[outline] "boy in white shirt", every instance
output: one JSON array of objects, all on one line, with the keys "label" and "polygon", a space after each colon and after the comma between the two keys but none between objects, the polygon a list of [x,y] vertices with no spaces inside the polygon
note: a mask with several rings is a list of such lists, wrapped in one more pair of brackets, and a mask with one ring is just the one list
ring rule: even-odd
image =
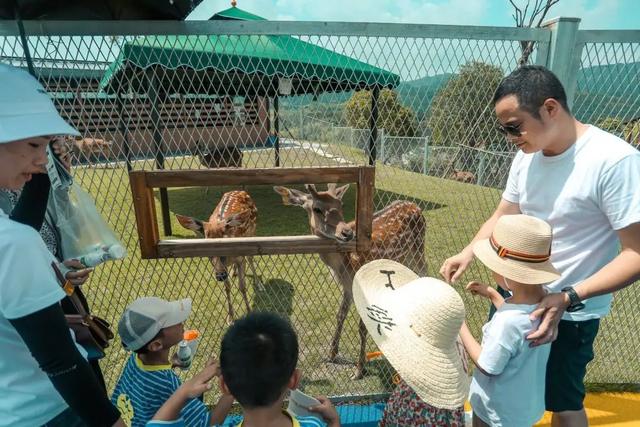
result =
[{"label": "boy in white shirt", "polygon": [[531,321],[530,314],[546,294],[543,285],[557,279],[560,275],[549,261],[552,237],[551,226],[544,221],[527,215],[506,215],[499,218],[490,238],[479,241],[473,247],[474,255],[491,270],[498,285],[513,296],[506,300],[494,289],[478,282],[470,282],[466,288],[473,293],[490,299],[497,309],[495,315],[483,328],[482,345],[478,344],[464,323],[460,335],[464,346],[477,368],[474,372],[469,398],[473,411],[473,426],[514,427],[531,426],[543,415],[545,408],[545,372],[550,349],[550,344],[534,347],[530,346],[526,336],[537,328],[539,321]]}]

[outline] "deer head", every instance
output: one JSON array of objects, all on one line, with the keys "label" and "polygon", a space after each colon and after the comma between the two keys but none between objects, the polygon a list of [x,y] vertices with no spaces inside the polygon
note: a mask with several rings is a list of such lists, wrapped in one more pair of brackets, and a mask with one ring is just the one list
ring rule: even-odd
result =
[{"label": "deer head", "polygon": [[[242,224],[242,214],[239,213],[220,220],[207,222],[192,217],[176,214],[177,220],[183,227],[193,231],[200,237],[209,238],[222,238],[226,236],[230,227],[234,227]],[[234,259],[225,256],[215,257],[210,258],[212,264],[216,275],[216,280],[221,281],[225,281],[228,277],[227,267],[233,263]]]},{"label": "deer head", "polygon": [[305,187],[309,193],[307,193],[294,189],[279,186],[275,186],[274,189],[282,198],[285,205],[295,205],[304,208],[307,212],[309,219],[309,224],[313,234],[342,242],[346,242],[352,240],[355,236],[353,231],[349,225],[344,221],[342,199],[349,187],[349,184],[336,188],[336,184],[328,184],[328,190],[318,192],[314,184],[307,184]]}]

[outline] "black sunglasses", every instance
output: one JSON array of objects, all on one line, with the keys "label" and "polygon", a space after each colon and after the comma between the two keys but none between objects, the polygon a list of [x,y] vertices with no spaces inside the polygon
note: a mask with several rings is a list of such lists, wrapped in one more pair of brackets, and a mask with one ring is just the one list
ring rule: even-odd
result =
[{"label": "black sunglasses", "polygon": [[516,137],[520,137],[524,133],[520,130],[521,124],[515,125],[504,125],[498,124],[496,127],[499,132],[506,136],[509,135]]}]

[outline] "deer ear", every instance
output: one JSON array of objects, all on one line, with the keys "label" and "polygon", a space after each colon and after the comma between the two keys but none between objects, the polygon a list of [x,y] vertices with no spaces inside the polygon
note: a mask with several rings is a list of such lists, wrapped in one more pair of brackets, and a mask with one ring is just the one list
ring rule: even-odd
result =
[{"label": "deer ear", "polygon": [[313,196],[317,196],[318,194],[318,192],[314,184],[305,184],[305,187]]},{"label": "deer ear", "polygon": [[200,236],[204,236],[204,222],[195,218],[176,214],[176,217],[179,223],[185,228],[193,231]]},{"label": "deer ear", "polygon": [[337,199],[342,200],[343,197],[349,188],[350,184],[347,184],[343,186],[335,189],[335,194],[334,194]]},{"label": "deer ear", "polygon": [[281,195],[284,205],[293,205],[302,206],[306,200],[307,194],[301,191],[280,186],[274,186],[273,188],[275,192]]}]

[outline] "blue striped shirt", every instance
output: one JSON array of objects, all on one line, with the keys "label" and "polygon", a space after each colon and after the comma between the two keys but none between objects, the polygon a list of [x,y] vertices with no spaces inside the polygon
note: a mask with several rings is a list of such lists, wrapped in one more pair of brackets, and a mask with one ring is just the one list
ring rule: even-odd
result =
[{"label": "blue striped shirt", "polygon": [[[318,418],[310,416],[296,416],[287,411],[283,411],[291,420],[291,427],[327,427],[326,423]],[[187,425],[181,417],[180,419],[172,421],[151,421],[146,427],[186,427]],[[229,416],[224,422],[223,427],[243,427],[243,421],[241,416]]]},{"label": "blue striped shirt", "polygon": [[[136,354],[131,354],[116,385],[111,399],[112,403],[118,408],[126,425],[133,427],[144,427],[166,401],[178,388],[181,384],[180,380],[169,365],[148,366],[143,364]],[[208,408],[198,399],[190,399],[181,412],[181,416],[186,427],[209,426],[210,416]]]}]

